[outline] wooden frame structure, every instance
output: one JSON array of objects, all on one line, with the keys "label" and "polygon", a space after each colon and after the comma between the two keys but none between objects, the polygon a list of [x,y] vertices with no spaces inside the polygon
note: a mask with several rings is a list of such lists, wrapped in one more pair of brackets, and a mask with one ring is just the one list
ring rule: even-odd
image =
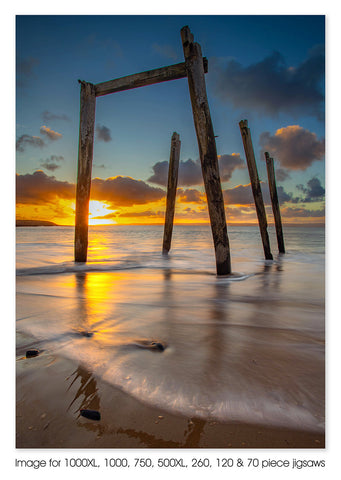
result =
[{"label": "wooden frame structure", "polygon": [[[195,42],[189,27],[185,26],[181,30],[181,36],[185,62],[112,80],[94,85],[81,80],[79,145],[76,202],[75,237],[75,262],[85,262],[87,258],[88,238],[88,222],[95,121],[96,97],[153,84],[187,77],[197,138],[210,219],[215,252],[217,275],[231,274],[231,263],[223,197],[219,173],[217,152],[214,133],[207,98],[205,80],[205,74],[208,70],[208,62],[202,55],[200,45]],[[176,184],[174,176],[172,182],[169,178],[167,197],[167,206],[163,250],[169,252],[173,224]],[[177,170],[176,164],[179,160],[174,158],[173,166],[170,165],[170,172]]]}]

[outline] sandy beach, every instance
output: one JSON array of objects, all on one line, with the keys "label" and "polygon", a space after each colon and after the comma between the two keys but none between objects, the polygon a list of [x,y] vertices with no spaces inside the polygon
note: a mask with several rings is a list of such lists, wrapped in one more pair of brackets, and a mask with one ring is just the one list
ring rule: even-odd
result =
[{"label": "sandy beach", "polygon": [[[187,448],[229,448],[233,449],[248,448],[325,448],[324,434],[281,428],[272,428],[256,425],[237,423],[223,423],[218,421],[174,415],[156,408],[150,407],[95,377],[92,373],[71,361],[42,353],[39,357],[25,359],[25,352],[18,352],[16,443],[17,448],[144,448],[168,449]],[[100,411],[101,415],[100,422],[81,417],[79,412],[83,407]]]},{"label": "sandy beach", "polygon": [[[98,229],[93,232],[104,238],[106,251],[93,249],[99,258],[79,267],[69,260],[73,234],[64,228],[57,231],[36,227],[31,231],[23,229],[18,233],[16,398],[17,402],[17,448],[324,448],[324,371],[323,238],[319,230],[308,238],[305,230],[293,229],[287,234],[288,254],[269,263],[258,260],[254,229],[236,229],[232,242],[242,237],[248,249],[240,248],[234,258],[235,276],[218,279],[211,271],[209,237],[204,229],[180,229],[172,256],[165,260],[157,251],[159,230],[136,228],[110,230]],[[101,421],[90,420],[79,415],[82,408],[100,411]],[[143,348],[154,340],[163,344],[164,350]],[[39,356],[26,359],[26,351],[31,348],[39,349]],[[132,253],[129,239],[144,250]],[[185,256],[182,249],[191,242]]]}]

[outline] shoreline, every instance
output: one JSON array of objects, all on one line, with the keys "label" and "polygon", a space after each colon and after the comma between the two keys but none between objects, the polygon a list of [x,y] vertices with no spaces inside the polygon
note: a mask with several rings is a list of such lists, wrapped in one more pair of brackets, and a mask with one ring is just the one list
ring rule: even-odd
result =
[{"label": "shoreline", "polygon": [[[169,449],[190,448],[221,449],[260,448],[264,449],[277,448],[325,448],[325,433],[306,431],[299,431],[279,427],[237,423],[238,422],[224,423],[217,421],[176,415],[142,403],[121,390],[104,382],[82,366],[70,360],[46,353],[33,358],[22,357],[18,352],[17,365],[16,448],[22,449],[29,448],[37,449],[52,448],[96,449],[111,448],[137,449],[144,448]],[[79,409],[86,408],[101,411],[101,421],[90,420],[80,416]]]}]

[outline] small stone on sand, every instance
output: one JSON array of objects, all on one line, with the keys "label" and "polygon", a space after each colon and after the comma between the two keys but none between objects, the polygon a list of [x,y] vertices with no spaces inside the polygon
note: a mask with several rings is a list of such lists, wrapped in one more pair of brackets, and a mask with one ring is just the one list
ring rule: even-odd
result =
[{"label": "small stone on sand", "polygon": [[100,420],[101,417],[99,412],[95,410],[83,409],[81,411],[80,409],[80,414],[84,417],[93,420]]},{"label": "small stone on sand", "polygon": [[39,355],[39,350],[35,349],[31,349],[26,351],[26,358],[29,358],[34,357]]}]

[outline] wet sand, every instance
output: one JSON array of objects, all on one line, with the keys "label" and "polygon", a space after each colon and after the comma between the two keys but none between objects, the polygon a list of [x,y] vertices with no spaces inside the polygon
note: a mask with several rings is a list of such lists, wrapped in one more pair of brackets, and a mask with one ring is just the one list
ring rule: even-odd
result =
[{"label": "wet sand", "polygon": [[[260,425],[219,422],[213,419],[192,418],[171,414],[144,404],[129,395],[97,378],[92,372],[73,362],[45,352],[34,358],[25,358],[25,350],[23,346],[17,353],[17,394],[16,448],[92,448],[155,448],[159,449],[196,448],[229,448],[233,449],[248,448],[324,448],[325,442],[324,435],[320,433],[297,431],[291,429],[264,427]],[[80,416],[80,410],[85,408],[97,410],[101,413],[100,421],[90,420]]]}]

